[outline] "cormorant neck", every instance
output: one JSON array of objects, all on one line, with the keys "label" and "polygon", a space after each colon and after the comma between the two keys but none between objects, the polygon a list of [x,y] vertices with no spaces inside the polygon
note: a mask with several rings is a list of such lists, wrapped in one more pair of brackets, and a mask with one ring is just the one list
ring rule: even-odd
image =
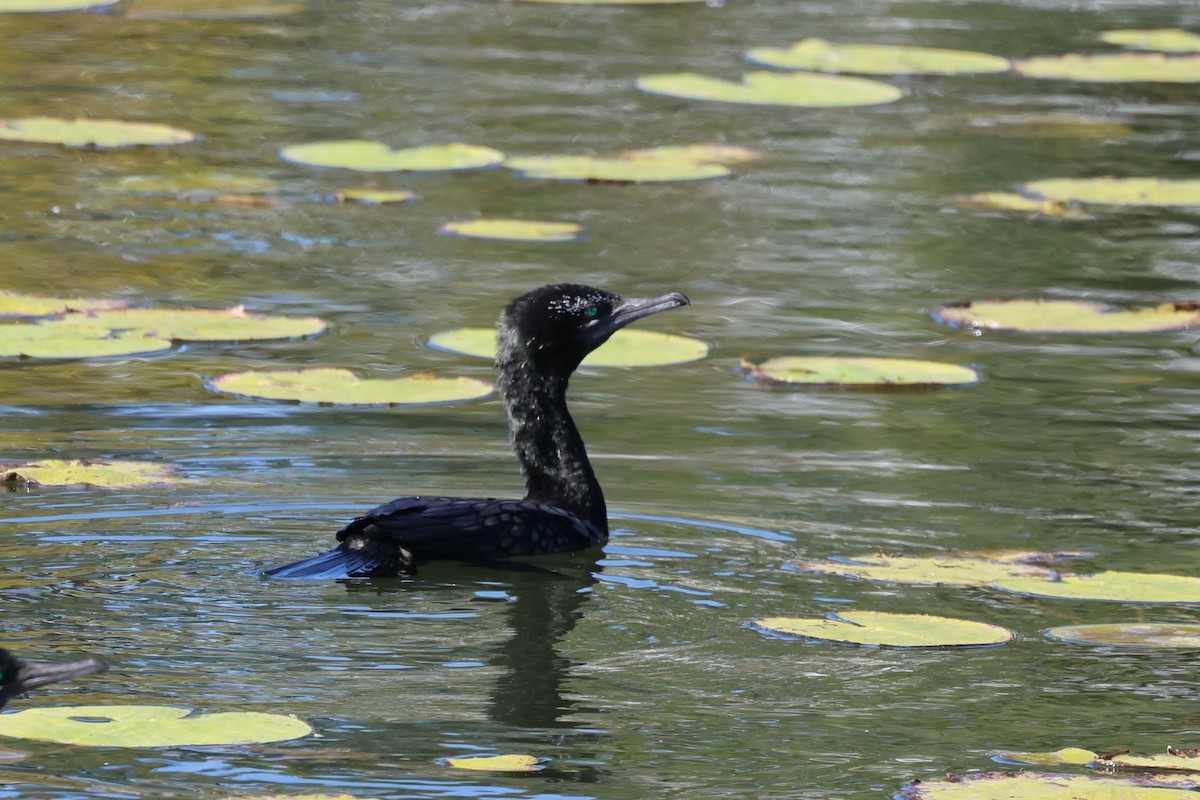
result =
[{"label": "cormorant neck", "polygon": [[569,375],[547,375],[538,370],[525,358],[498,363],[499,385],[509,422],[511,440],[526,480],[528,499],[555,505],[595,525],[604,535],[608,532],[606,507],[602,491],[588,459],[583,441],[567,408],[566,397]]}]

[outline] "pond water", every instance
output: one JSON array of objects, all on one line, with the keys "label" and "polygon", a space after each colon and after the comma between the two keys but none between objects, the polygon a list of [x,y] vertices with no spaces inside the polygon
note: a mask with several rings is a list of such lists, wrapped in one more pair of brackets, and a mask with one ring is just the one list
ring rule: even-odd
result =
[{"label": "pond water", "polygon": [[[1101,29],[1200,25],[1192,2],[1029,0],[1025,2],[730,2],[723,7],[591,8],[460,1],[311,0],[302,14],[257,20],[136,20],[117,14],[7,15],[0,20],[5,115],[93,115],[179,124],[206,136],[193,146],[101,153],[12,144],[0,149],[0,288],[324,316],[331,333],[307,342],[184,348],[166,357],[0,364],[0,458],[140,458],[176,464],[194,484],[169,490],[41,490],[0,495],[0,642],[38,661],[95,651],[113,663],[110,674],[42,691],[14,706],[139,702],[299,715],[321,736],[257,747],[101,750],[4,740],[0,797],[221,797],[259,793],[343,791],[362,797],[887,797],[911,780],[994,768],[995,750],[1196,746],[1195,653],[1087,648],[1045,640],[1046,627],[1079,622],[1197,621],[1193,608],[1026,599],[985,589],[911,588],[795,572],[791,561],[880,551],[920,554],[1003,548],[1092,550],[1081,568],[1196,574],[1200,410],[1194,333],[1121,337],[978,336],[934,324],[928,312],[945,301],[999,297],[1082,297],[1129,305],[1200,297],[1200,219],[1192,210],[1108,211],[1085,221],[953,209],[948,197],[1041,177],[1111,175],[1200,176],[1199,103],[1194,87],[1091,85],[1000,76],[899,80],[909,96],[885,107],[818,111],[690,103],[639,94],[637,75],[685,70],[736,78],[746,46],[788,44],[805,36],[983,50],[1012,57],[1095,49]],[[438,329],[491,324],[506,299],[542,283],[576,279],[633,295],[684,290],[694,304],[641,325],[711,341],[709,359],[661,369],[587,369],[572,381],[572,404],[614,513],[614,537],[600,559],[557,557],[528,572],[437,565],[409,579],[320,583],[263,581],[256,570],[317,552],[345,520],[396,494],[516,495],[521,487],[498,400],[414,409],[352,409],[245,402],[205,391],[205,380],[229,370],[340,365],[385,377],[410,369],[489,378],[489,365],[422,346]],[[400,146],[464,140],[515,154],[595,152],[716,140],[766,150],[770,158],[717,182],[656,186],[557,184],[518,179],[503,170],[376,179],[419,193],[414,205],[363,208],[321,201],[362,177],[280,163],[275,150],[293,142],[362,137]],[[791,354],[884,355],[979,364],[985,379],[976,388],[925,394],[806,393],[760,389],[739,376],[739,358]],[[876,650],[801,643],[747,627],[756,616],[817,616],[848,608],[932,613],[1000,624],[1019,634],[1006,647],[953,651]],[[217,169],[275,179],[288,203],[273,207],[186,203],[115,190],[119,178]],[[589,238],[567,246],[506,244],[439,237],[440,223],[480,215],[582,221]],[[1125,133],[1061,137],[979,123],[1000,115],[1049,112],[1129,126]],[[548,758],[548,770],[528,777],[452,771],[434,762],[444,756],[513,752]]]}]

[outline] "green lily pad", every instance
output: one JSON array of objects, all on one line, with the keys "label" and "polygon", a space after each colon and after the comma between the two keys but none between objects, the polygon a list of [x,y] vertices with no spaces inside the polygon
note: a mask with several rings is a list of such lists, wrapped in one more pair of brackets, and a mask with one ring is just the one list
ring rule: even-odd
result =
[{"label": "green lily pad", "polygon": [[1092,763],[1098,757],[1095,752],[1080,748],[1066,748],[1046,753],[1003,753],[999,754],[1003,761],[1025,765],[1049,766],[1062,765],[1073,765],[1080,766]]},{"label": "green lily pad", "polygon": [[[596,367],[664,366],[695,361],[704,358],[708,352],[708,344],[693,338],[650,331],[624,329],[619,331],[603,345],[584,359],[583,366]],[[487,328],[461,328],[435,334],[427,341],[432,348],[482,358],[495,359],[495,330]]]},{"label": "green lily pad", "polygon": [[1172,623],[1114,623],[1110,624],[1090,624],[1055,627],[1044,632],[1047,637],[1069,643],[1080,644],[1151,648],[1200,649],[1200,624]]},{"label": "green lily pad", "polygon": [[957,303],[939,308],[932,315],[936,321],[956,327],[964,326],[975,329],[1008,330],[1032,333],[1088,334],[1149,333],[1182,330],[1200,325],[1200,303],[1170,303],[1134,310],[1116,310],[1106,304],[1083,301],[1011,300]]},{"label": "green lily pad", "polygon": [[43,323],[37,326],[54,330],[91,329],[102,328],[117,332],[128,331],[173,341],[212,342],[276,341],[308,338],[324,333],[329,325],[318,317],[277,317],[248,313],[241,306],[229,309],[158,308],[154,309],[123,309],[72,314]]},{"label": "green lily pad", "polygon": [[992,586],[1003,591],[1022,595],[1063,599],[1090,600],[1136,603],[1185,604],[1200,603],[1200,578],[1177,575],[1107,571],[1091,575],[1076,575],[1064,574],[1052,581],[1023,578],[1007,578],[994,581]]},{"label": "green lily pad", "polygon": [[73,325],[68,327],[45,324],[0,324],[0,358],[57,359],[83,359],[87,358],[154,354],[171,349],[172,341],[138,330],[114,331],[106,327]]},{"label": "green lily pad", "polygon": [[0,465],[0,483],[30,486],[81,486],[115,488],[125,488],[188,483],[178,477],[173,466],[155,462],[131,461],[102,461],[46,459],[19,465]]},{"label": "green lily pad", "polygon": [[1077,202],[1030,198],[1020,194],[1004,192],[982,192],[969,195],[956,196],[952,198],[955,205],[961,208],[975,208],[1038,214],[1042,216],[1078,219],[1090,218],[1089,214]]},{"label": "green lily pad", "polygon": [[743,361],[743,366],[751,378],[758,381],[798,386],[850,389],[927,388],[973,385],[981,380],[978,372],[968,367],[936,362],[881,358],[784,356],[770,359],[756,365]]},{"label": "green lily pad", "polygon": [[138,146],[183,144],[200,138],[194,133],[162,124],[133,122],[101,119],[67,119],[47,117],[15,118],[0,121],[0,140],[20,142],[59,144],[74,147],[93,147],[103,149]]},{"label": "green lily pad", "polygon": [[1179,789],[1160,787],[1146,787],[1131,781],[1109,777],[1074,776],[1062,774],[1028,772],[1014,773],[990,772],[964,776],[949,776],[944,779],[913,782],[904,788],[899,796],[905,800],[1194,800],[1194,793]]},{"label": "green lily pad", "polygon": [[770,631],[797,636],[812,640],[895,648],[916,648],[978,646],[1003,644],[1015,636],[1011,631],[995,625],[937,616],[864,611],[845,611],[823,618],[803,618],[769,617],[755,620],[753,625]]},{"label": "green lily pad", "polygon": [[746,104],[814,108],[868,106],[892,102],[902,98],[903,92],[892,85],[868,79],[803,73],[785,74],[762,71],[744,74],[741,84],[691,73],[676,73],[642,76],[636,80],[636,87],[646,93],[686,99]]},{"label": "green lily pad", "polygon": [[669,4],[702,3],[709,0],[518,0],[522,2],[548,4],[587,5],[660,5]]},{"label": "green lily pad", "polygon": [[1015,61],[1013,67],[1015,72],[1029,77],[1094,82],[1124,83],[1141,82],[1170,83],[1200,83],[1200,56],[1171,56],[1160,53],[1119,53],[1121,54],[1047,56]]},{"label": "green lily pad", "polygon": [[0,12],[29,13],[62,12],[84,10],[95,10],[114,5],[120,0],[0,0]]},{"label": "green lily pad", "polygon": [[724,165],[687,160],[612,158],[584,156],[528,156],[505,159],[504,166],[520,173],[526,178],[553,180],[626,183],[642,183],[708,180],[727,176],[732,173]]},{"label": "green lily pad", "polygon": [[128,305],[126,301],[99,299],[63,298],[25,294],[0,290],[0,317],[12,317],[29,318],[54,316],[73,311],[86,311],[119,309]]},{"label": "green lily pad", "polygon": [[256,712],[230,712],[191,716],[186,708],[146,705],[96,705],[29,709],[0,716],[0,735],[19,738],[87,746],[128,747],[160,747],[262,743],[289,740],[309,735],[313,731],[307,723],[292,717]]},{"label": "green lily pad", "polygon": [[1124,29],[1105,31],[1100,34],[1100,39],[1106,43],[1115,44],[1138,50],[1169,52],[1200,52],[1200,35],[1179,29]]},{"label": "green lily pad", "polygon": [[518,754],[509,754],[485,757],[456,757],[440,759],[438,763],[460,769],[483,771],[519,772],[533,772],[543,770],[542,760],[534,756]]},{"label": "green lily pad", "polygon": [[125,16],[137,19],[259,19],[290,15],[304,11],[306,7],[304,3],[285,0],[129,0],[123,12]]},{"label": "green lily pad", "polygon": [[558,243],[578,241],[583,229],[581,225],[574,223],[498,218],[447,222],[438,230],[442,234],[466,238],[522,242],[547,242]]},{"label": "green lily pad", "polygon": [[457,143],[416,147],[395,150],[382,143],[364,140],[339,140],[287,146],[279,151],[279,157],[288,162],[310,166],[341,168],[369,172],[420,171],[450,171],[476,169],[496,165],[504,160],[504,154],[487,147]]},{"label": "green lily pad", "polygon": [[1200,180],[1172,180],[1153,178],[1125,178],[1101,177],[1086,179],[1046,179],[1027,182],[1020,186],[1021,191],[1029,195],[1066,202],[1080,202],[1089,204],[1149,207],[1200,206]]},{"label": "green lily pad", "polygon": [[918,47],[868,44],[840,44],[809,37],[787,48],[758,47],[747,50],[744,57],[752,63],[783,69],[880,75],[950,75],[995,73],[1009,71],[1010,63],[1007,59],[978,52]]},{"label": "green lily pad", "polygon": [[828,561],[805,561],[789,563],[790,567],[801,571],[837,575],[883,582],[935,586],[982,586],[1007,578],[1020,578],[1033,582],[1049,583],[1057,577],[1057,573],[1051,569],[1026,563],[990,559],[955,556],[939,556],[924,558],[875,554]]},{"label": "green lily pad", "polygon": [[213,379],[209,387],[214,390],[242,397],[337,405],[416,405],[453,403],[485,398],[495,390],[491,384],[470,378],[438,378],[425,374],[393,379],[361,379],[349,370],[332,368],[231,373]]},{"label": "green lily pad", "polygon": [[405,190],[357,189],[346,189],[336,192],[335,199],[339,202],[355,202],[366,205],[379,205],[405,203],[413,202],[416,197],[415,193]]},{"label": "green lily pad", "polygon": [[619,159],[679,162],[691,162],[703,164],[717,164],[728,166],[752,162],[763,158],[767,155],[760,151],[738,146],[718,144],[694,144],[690,145],[665,146],[622,151],[615,155]]}]

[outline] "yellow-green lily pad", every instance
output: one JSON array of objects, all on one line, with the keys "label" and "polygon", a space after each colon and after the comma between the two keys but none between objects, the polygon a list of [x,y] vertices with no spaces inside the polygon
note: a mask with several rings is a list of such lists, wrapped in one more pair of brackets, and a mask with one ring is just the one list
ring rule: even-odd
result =
[{"label": "yellow-green lily pad", "polygon": [[[584,359],[583,366],[596,367],[666,366],[699,360],[708,355],[708,343],[693,338],[650,331],[624,329],[619,331],[607,342]],[[494,328],[461,328],[434,334],[427,342],[433,348],[475,357],[494,359],[496,347]]]},{"label": "yellow-green lily pad", "polygon": [[1119,45],[1137,50],[1167,52],[1200,52],[1200,35],[1179,29],[1123,29],[1106,31],[1100,33],[1100,39],[1107,43]]},{"label": "yellow-green lily pad", "polygon": [[1126,752],[1120,752],[1110,755],[1097,757],[1095,765],[1110,768],[1115,767],[1121,769],[1143,771],[1159,771],[1193,773],[1200,772],[1200,752],[1193,750],[1182,750],[1169,746],[1167,753],[1145,756],[1141,756]]},{"label": "yellow-green lily pad", "polygon": [[276,341],[302,339],[319,335],[327,330],[329,324],[316,317],[277,317],[247,312],[241,307],[226,309],[163,308],[147,309],[123,309],[72,314],[43,323],[39,327],[57,330],[105,328],[116,332],[131,331],[158,338],[177,341],[210,342]]},{"label": "yellow-green lily pad", "polygon": [[1200,303],[1170,303],[1134,310],[1117,310],[1105,304],[1086,301],[1010,300],[956,303],[939,308],[932,315],[936,321],[956,327],[969,327],[975,329],[1006,330],[1046,334],[1095,334],[1150,333],[1182,330],[1200,325]]},{"label": "yellow-green lily pad", "polygon": [[338,140],[286,146],[279,151],[279,157],[288,162],[310,166],[341,168],[369,172],[420,171],[451,171],[475,169],[497,165],[505,159],[503,154],[491,148],[460,143],[393,149],[382,143],[364,140]]},{"label": "yellow-green lily pad", "polygon": [[543,770],[542,760],[535,756],[519,754],[506,754],[506,755],[467,757],[451,757],[438,760],[440,764],[460,769],[483,771],[522,772],[533,772]]},{"label": "yellow-green lily pad", "polygon": [[0,0],[0,12],[27,13],[62,12],[85,10],[95,10],[114,5],[120,0]]},{"label": "yellow-green lily pad", "polygon": [[729,168],[715,163],[703,163],[692,160],[615,158],[584,156],[525,156],[506,159],[503,165],[520,173],[525,177],[534,179],[612,183],[646,183],[709,180],[731,175]]},{"label": "yellow-green lily pad", "polygon": [[1053,581],[1024,578],[1006,578],[993,581],[992,586],[1006,592],[1030,596],[1065,599],[1164,604],[1200,604],[1200,578],[1177,575],[1107,571],[1090,575],[1063,574]]},{"label": "yellow-green lily pad", "polygon": [[744,361],[743,365],[752,379],[763,382],[810,387],[868,390],[895,388],[931,388],[972,385],[980,381],[978,371],[968,367],[937,362],[867,357],[815,357],[785,356],[769,359],[757,365]]},{"label": "yellow-green lily pad", "polygon": [[558,243],[578,241],[583,229],[581,225],[574,223],[533,220],[494,218],[463,221],[454,221],[446,223],[439,229],[439,233],[466,238],[522,242],[535,242]]},{"label": "yellow-green lily pad", "polygon": [[1200,624],[1174,623],[1112,623],[1108,624],[1087,624],[1055,627],[1044,632],[1047,637],[1065,642],[1077,644],[1148,648],[1200,649]]},{"label": "yellow-green lily pad", "polygon": [[406,203],[414,201],[416,197],[415,193],[407,190],[358,189],[346,189],[336,192],[335,199],[339,202],[354,202],[366,205],[380,205]]},{"label": "yellow-green lily pad", "polygon": [[623,159],[680,162],[691,162],[703,164],[717,164],[728,166],[752,162],[764,158],[766,154],[761,151],[739,146],[718,144],[693,144],[687,145],[663,146],[622,151],[616,154],[617,158]]},{"label": "yellow-green lily pad", "polygon": [[995,625],[951,618],[917,614],[903,614],[854,610],[842,612],[823,618],[803,618],[771,617],[754,620],[754,625],[769,631],[802,637],[811,640],[894,648],[914,648],[979,646],[1003,644],[1013,638],[1014,634],[1006,629]]},{"label": "yellow-green lily pad", "polygon": [[167,351],[173,346],[171,341],[140,330],[115,331],[102,326],[35,324],[0,324],[0,358],[53,359],[81,359],[101,357],[145,355]]},{"label": "yellow-green lily pad", "polygon": [[1159,53],[1120,53],[1116,54],[1084,55],[1076,54],[1040,57],[1015,61],[1013,67],[1015,72],[1029,77],[1094,82],[1125,83],[1140,82],[1171,83],[1200,83],[1200,56],[1172,56]]},{"label": "yellow-green lily pad", "polygon": [[981,192],[968,195],[955,196],[951,199],[957,207],[972,209],[986,209],[1037,214],[1041,216],[1076,219],[1091,218],[1078,202],[1031,198],[1017,193],[1001,192]]},{"label": "yellow-green lily pad", "polygon": [[334,368],[313,368],[309,369],[231,373],[215,378],[210,385],[213,390],[242,397],[335,405],[415,405],[455,403],[484,398],[493,393],[494,387],[486,382],[464,377],[440,378],[425,374],[389,379],[362,379],[349,370]]},{"label": "yellow-green lily pad", "polygon": [[1005,578],[1017,577],[1033,582],[1049,583],[1057,577],[1057,572],[1049,568],[1025,563],[991,559],[952,556],[916,557],[875,554],[825,561],[790,562],[789,567],[802,571],[843,576],[883,582],[935,586],[983,586]]},{"label": "yellow-green lily pad", "polygon": [[151,195],[165,195],[185,198],[199,196],[227,194],[259,194],[278,190],[278,182],[257,175],[232,173],[216,170],[203,171],[192,171],[182,174],[127,176],[113,183],[117,189]]},{"label": "yellow-green lily pad", "polygon": [[1098,757],[1096,752],[1080,748],[1064,748],[1057,751],[1042,753],[1033,752],[1029,753],[1000,753],[999,758],[1005,762],[1026,765],[1048,766],[1065,765],[1083,766],[1091,763]]},{"label": "yellow-green lily pad", "polygon": [[290,15],[303,11],[306,7],[304,3],[285,0],[128,0],[128,5],[122,10],[125,16],[137,19],[258,19]]},{"label": "yellow-green lily pad", "polygon": [[1082,179],[1047,179],[1030,181],[1020,185],[1021,191],[1031,196],[1066,202],[1080,202],[1089,204],[1149,207],[1200,206],[1200,180],[1194,179],[1175,180],[1152,178],[1126,178],[1101,177]]},{"label": "yellow-green lily pad", "polygon": [[13,317],[28,318],[54,316],[73,311],[88,311],[118,309],[127,306],[128,302],[117,300],[77,298],[64,298],[25,294],[0,290],[0,317]]},{"label": "yellow-green lily pad", "polygon": [[31,117],[14,119],[0,120],[0,140],[20,142],[59,144],[74,147],[92,147],[104,149],[139,146],[154,146],[180,144],[195,141],[198,137],[195,133],[163,124],[119,121],[103,119],[68,119],[48,117]]},{"label": "yellow-green lily pad", "polygon": [[1194,800],[1194,793],[1179,789],[1160,787],[1149,787],[1118,778],[1030,772],[1012,773],[990,772],[963,776],[949,776],[945,779],[918,781],[904,787],[900,795],[905,800]]},{"label": "yellow-green lily pad", "polygon": [[0,735],[19,738],[87,746],[126,747],[157,747],[242,744],[284,741],[309,735],[313,729],[306,723],[293,717],[257,712],[229,712],[189,716],[189,709],[148,705],[95,705],[29,709],[0,716]]},{"label": "yellow-green lily pad", "polygon": [[103,461],[46,459],[19,465],[0,465],[0,483],[28,486],[81,486],[115,488],[124,488],[187,483],[178,477],[173,466],[155,462],[133,461]]},{"label": "yellow-green lily pad", "polygon": [[804,73],[781,74],[774,72],[760,71],[745,74],[740,83],[689,73],[656,74],[638,77],[636,87],[646,93],[686,99],[744,104],[815,108],[868,106],[892,102],[902,98],[903,92],[898,88],[886,83],[860,78]]},{"label": "yellow-green lily pad", "polygon": [[747,50],[744,57],[752,63],[783,69],[880,75],[949,75],[996,73],[1010,70],[1009,59],[977,52],[920,47],[870,44],[840,44],[817,38],[808,38],[786,48],[758,47]]}]

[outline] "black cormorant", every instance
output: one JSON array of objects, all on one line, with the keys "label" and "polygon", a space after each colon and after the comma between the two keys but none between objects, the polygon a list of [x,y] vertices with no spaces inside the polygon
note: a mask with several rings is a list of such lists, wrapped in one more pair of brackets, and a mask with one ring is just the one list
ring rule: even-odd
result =
[{"label": "black cormorant", "polygon": [[527,494],[523,500],[474,499],[445,497],[409,497],[393,500],[354,520],[337,534],[338,548],[310,559],[268,570],[266,575],[281,578],[385,577],[410,572],[421,562],[436,560],[482,561],[513,556],[570,552],[604,544],[608,537],[606,505],[580,435],[567,409],[566,396],[569,378],[584,358],[624,326],[651,314],[689,304],[688,297],[676,292],[645,299],[626,298],[585,285],[561,284],[543,287],[511,300],[498,320],[496,370],[510,428],[511,441],[526,480]]},{"label": "black cormorant", "polygon": [[108,667],[104,661],[94,656],[77,661],[59,664],[34,663],[22,660],[6,649],[0,648],[0,709],[11,699],[33,689],[53,683],[106,671]]}]

